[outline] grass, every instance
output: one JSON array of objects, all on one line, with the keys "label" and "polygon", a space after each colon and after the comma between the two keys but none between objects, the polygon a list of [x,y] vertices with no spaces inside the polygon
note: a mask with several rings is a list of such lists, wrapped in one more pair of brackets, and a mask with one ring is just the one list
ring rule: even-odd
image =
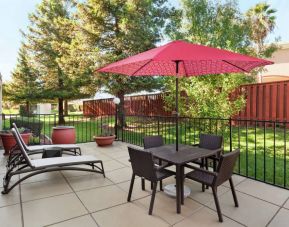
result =
[{"label": "grass", "polygon": [[[284,127],[278,127],[274,128],[268,124],[253,125],[239,122],[231,128],[232,134],[232,149],[240,148],[241,152],[235,171],[240,174],[283,187],[289,188],[289,183],[286,179],[289,172],[289,167],[287,151],[287,146],[289,135],[289,130]],[[123,141],[142,146],[142,140],[144,135],[155,135],[160,134],[164,136],[165,143],[175,143],[175,124],[172,120],[167,118],[141,117],[130,117],[126,117],[127,127],[123,130],[118,129],[118,138]],[[227,120],[188,119],[181,119],[179,129],[180,143],[189,144],[193,144],[198,143],[199,133],[212,133],[224,136],[224,146],[225,152],[230,151],[230,128]],[[66,125],[75,125],[77,137],[77,143],[93,141],[93,136],[101,134],[101,124],[108,124],[112,129],[112,133],[114,133],[114,128],[115,120],[114,116],[95,118],[90,118],[77,115],[65,117]],[[53,115],[50,116],[29,118],[23,118],[23,120],[31,122],[38,122],[43,124],[42,133],[51,137],[52,127],[56,125],[56,117]],[[10,120],[5,118],[4,125],[6,128],[10,128]]]}]

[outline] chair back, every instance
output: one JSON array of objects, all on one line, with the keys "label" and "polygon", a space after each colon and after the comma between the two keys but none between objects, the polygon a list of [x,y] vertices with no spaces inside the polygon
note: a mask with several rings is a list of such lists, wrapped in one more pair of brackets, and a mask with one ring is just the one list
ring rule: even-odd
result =
[{"label": "chair back", "polygon": [[34,167],[31,162],[31,160],[29,156],[23,146],[20,140],[21,136],[19,137],[17,134],[16,129],[12,128],[11,130],[14,137],[16,141],[17,145],[19,148],[23,157],[26,162],[26,164],[33,168]]},{"label": "chair back", "polygon": [[218,175],[217,176],[215,180],[215,183],[217,186],[220,185],[226,181],[230,179],[233,173],[234,168],[236,161],[240,154],[240,150],[239,149],[235,149],[237,150],[221,155],[217,170]]},{"label": "chair back", "polygon": [[163,138],[162,136],[158,135],[154,136],[146,136],[143,138],[144,148],[145,149],[153,148],[154,147],[158,147],[164,145]]},{"label": "chair back", "polygon": [[223,138],[224,137],[216,135],[210,134],[200,134],[200,138],[199,147],[202,148],[213,150],[219,149],[222,148]]},{"label": "chair back", "polygon": [[156,172],[154,168],[153,156],[152,155],[150,152],[128,146],[128,150],[132,167],[133,173],[140,177],[142,177],[146,179],[151,181],[155,181],[156,179]]},{"label": "chair back", "polygon": [[25,150],[29,150],[29,149],[23,139],[16,124],[14,123],[12,123],[13,128],[14,128],[17,135],[19,139],[19,140],[24,148]]}]

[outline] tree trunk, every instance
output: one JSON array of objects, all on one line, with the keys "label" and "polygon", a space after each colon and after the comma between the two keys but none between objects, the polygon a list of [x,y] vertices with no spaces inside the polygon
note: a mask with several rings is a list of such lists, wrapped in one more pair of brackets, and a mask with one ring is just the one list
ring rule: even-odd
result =
[{"label": "tree trunk", "polygon": [[30,115],[30,105],[29,101],[26,101],[26,111],[27,115]]},{"label": "tree trunk", "polygon": [[68,100],[64,100],[64,115],[67,116],[68,116]]},{"label": "tree trunk", "polygon": [[63,102],[63,98],[58,98],[58,121],[59,125],[64,125],[65,123],[64,116],[63,112],[64,114]]},{"label": "tree trunk", "polygon": [[125,119],[124,101],[124,91],[121,91],[117,93],[117,97],[121,100],[120,101],[118,109],[118,120],[120,128],[124,128],[126,126]]}]

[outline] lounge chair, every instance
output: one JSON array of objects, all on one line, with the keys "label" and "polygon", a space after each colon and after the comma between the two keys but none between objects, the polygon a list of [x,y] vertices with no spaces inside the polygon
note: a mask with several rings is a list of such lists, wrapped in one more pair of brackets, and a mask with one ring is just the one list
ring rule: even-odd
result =
[{"label": "lounge chair", "polygon": [[[97,159],[93,156],[88,155],[78,156],[72,156],[49,158],[32,160],[29,156],[19,138],[15,129],[13,127],[12,132],[14,136],[21,152],[19,154],[15,155],[12,162],[10,160],[10,165],[7,165],[7,171],[3,179],[3,185],[4,189],[1,194],[6,194],[10,192],[14,187],[23,181],[31,177],[42,173],[55,171],[70,170],[85,171],[99,173],[105,177],[105,175],[102,161]],[[17,180],[12,186],[8,186],[13,175],[28,174]],[[75,167],[78,165],[87,165],[93,168],[91,169],[80,167]],[[100,164],[100,167],[96,165],[96,164]]]},{"label": "lounge chair", "polygon": [[81,155],[81,150],[79,146],[75,144],[55,144],[43,145],[39,145],[27,146],[23,140],[18,129],[18,128],[15,123],[12,123],[13,127],[16,131],[17,134],[20,139],[20,141],[24,148],[27,152],[28,154],[31,153],[31,154],[36,153],[41,153],[44,149],[48,149],[53,147],[57,147],[62,148],[63,151],[66,151],[70,153],[72,152],[75,155]]}]

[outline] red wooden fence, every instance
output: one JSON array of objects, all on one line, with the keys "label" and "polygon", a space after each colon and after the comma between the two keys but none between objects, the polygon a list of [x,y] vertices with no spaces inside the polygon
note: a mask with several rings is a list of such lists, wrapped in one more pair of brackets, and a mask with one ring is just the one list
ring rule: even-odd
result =
[{"label": "red wooden fence", "polygon": [[[283,121],[289,120],[289,81],[282,81],[280,82],[275,82],[255,84],[243,85],[238,89],[237,93],[242,92],[246,98],[246,107],[237,115],[233,117],[244,119],[262,120]],[[127,115],[145,115],[150,116],[154,115],[165,116],[171,116],[171,111],[167,111],[164,106],[163,94],[158,94],[154,95],[145,95],[125,97],[125,110]],[[96,116],[105,115],[110,115],[115,113],[115,106],[112,99],[104,99],[102,100],[94,100],[84,101],[83,106],[83,111],[84,115],[92,115]]]},{"label": "red wooden fence", "polygon": [[[163,116],[167,116],[171,115],[171,111],[167,111],[165,108],[164,100],[163,98],[164,94],[157,94],[153,95],[149,95],[129,96],[125,97],[125,113],[128,115],[135,115],[156,116],[154,115]],[[98,116],[105,115],[110,115],[115,114],[115,104],[113,103],[113,99],[103,99],[101,100],[91,100],[83,102],[83,114],[87,116],[90,115]]]},{"label": "red wooden fence", "polygon": [[245,94],[246,100],[246,105],[244,109],[236,116],[243,119],[266,120],[279,121],[284,121],[289,120],[289,81],[281,81],[279,82],[274,82],[254,84],[244,85],[240,87],[240,91]]}]

